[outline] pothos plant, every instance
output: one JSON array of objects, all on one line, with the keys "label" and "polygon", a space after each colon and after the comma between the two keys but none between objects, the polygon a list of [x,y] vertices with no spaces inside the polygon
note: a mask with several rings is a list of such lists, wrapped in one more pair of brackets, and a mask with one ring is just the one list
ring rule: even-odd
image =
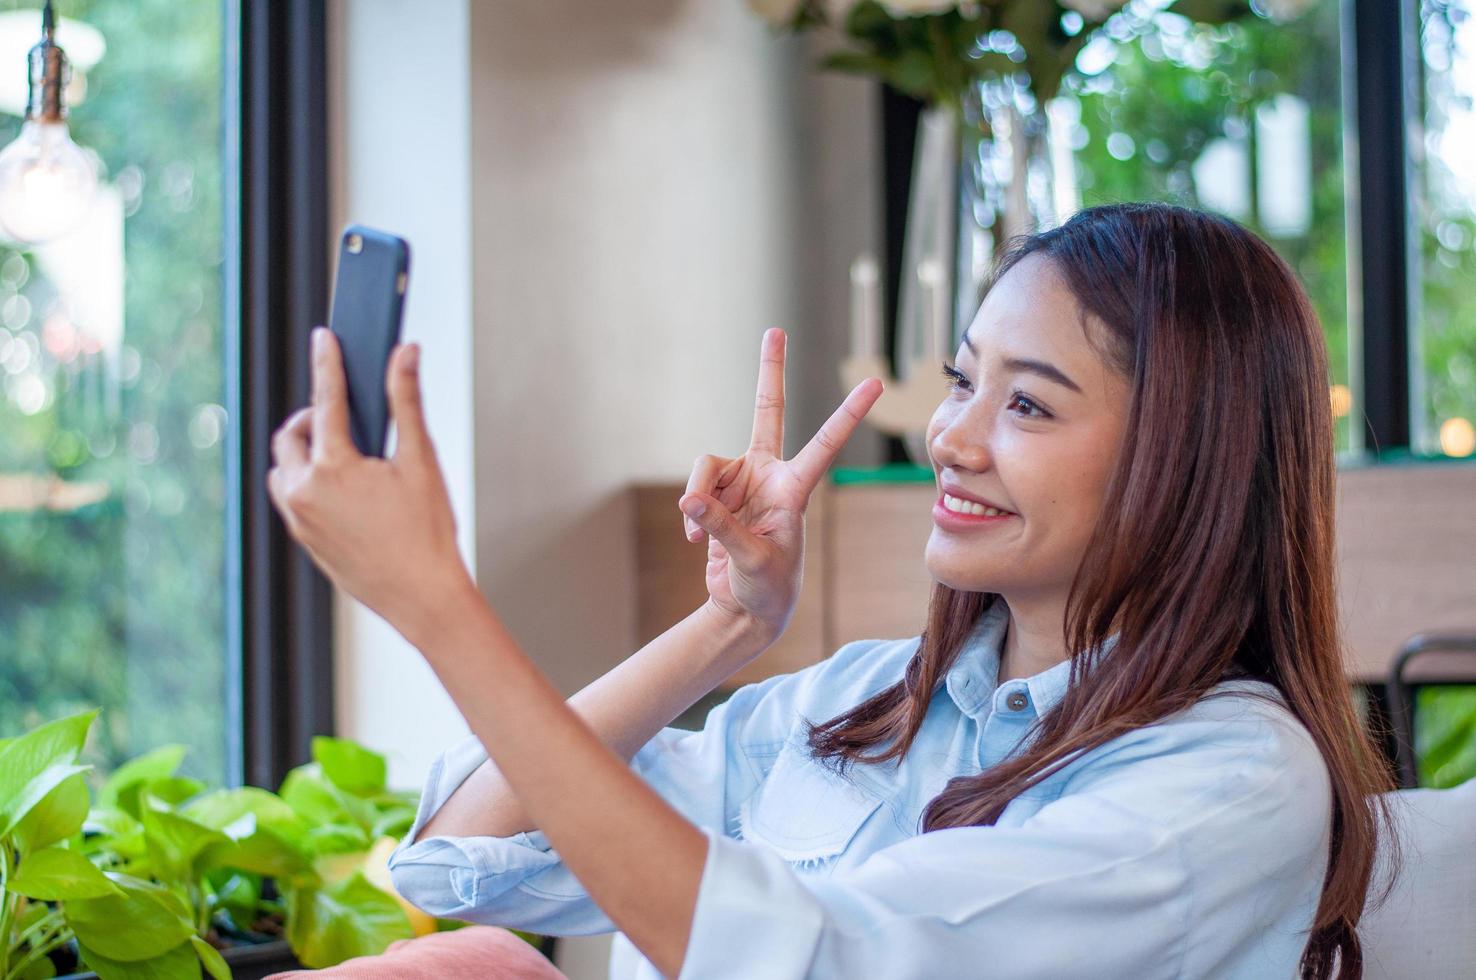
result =
[{"label": "pothos plant", "polygon": [[177,773],[186,750],[180,745],[163,746],[124,764],[103,782],[94,799],[80,755],[96,710],[51,722],[17,738],[0,741],[0,980],[39,980],[56,975],[51,954],[74,941],[81,962],[104,980],[132,980],[232,975],[219,950],[233,939],[250,941],[279,930],[301,963],[316,968],[383,951],[391,941],[464,924],[433,919],[393,893],[385,864],[388,853],[413,822],[417,795],[387,789],[384,757],[348,740],[320,736],[313,741],[313,761],[291,771],[277,793],[254,787],[209,790],[202,782]]}]

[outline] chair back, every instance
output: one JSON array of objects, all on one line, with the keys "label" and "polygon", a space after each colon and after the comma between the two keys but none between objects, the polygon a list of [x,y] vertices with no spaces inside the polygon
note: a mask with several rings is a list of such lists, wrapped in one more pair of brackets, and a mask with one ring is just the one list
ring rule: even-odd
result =
[{"label": "chair back", "polygon": [[[1404,867],[1386,903],[1377,908],[1367,908],[1358,928],[1364,954],[1365,980],[1466,980],[1476,977],[1476,782],[1476,777],[1449,789],[1415,788],[1388,793],[1404,852]],[[1384,852],[1381,847],[1370,888],[1370,905],[1388,878]]]}]

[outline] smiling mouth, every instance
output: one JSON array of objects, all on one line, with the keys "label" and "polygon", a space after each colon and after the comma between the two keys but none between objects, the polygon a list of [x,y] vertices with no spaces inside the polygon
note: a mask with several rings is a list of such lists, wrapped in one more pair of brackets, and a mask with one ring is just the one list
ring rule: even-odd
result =
[{"label": "smiling mouth", "polygon": [[940,506],[952,514],[963,516],[1003,517],[1014,516],[1011,512],[965,499],[956,497],[944,492],[940,498]]}]

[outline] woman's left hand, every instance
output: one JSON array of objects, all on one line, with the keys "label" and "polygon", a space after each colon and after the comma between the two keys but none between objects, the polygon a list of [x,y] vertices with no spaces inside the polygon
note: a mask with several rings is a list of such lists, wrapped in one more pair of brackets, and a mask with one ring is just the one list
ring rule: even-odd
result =
[{"label": "woman's left hand", "polygon": [[289,530],[333,583],[381,615],[408,638],[435,622],[442,609],[476,590],[457,549],[454,514],[424,418],[418,372],[419,345],[398,345],[390,357],[385,378],[390,410],[398,431],[394,455],[386,459],[362,455],[351,440],[345,374],[337,338],[327,328],[316,327],[312,335],[312,404],[289,417],[271,438],[274,466],[267,472],[267,491]]}]

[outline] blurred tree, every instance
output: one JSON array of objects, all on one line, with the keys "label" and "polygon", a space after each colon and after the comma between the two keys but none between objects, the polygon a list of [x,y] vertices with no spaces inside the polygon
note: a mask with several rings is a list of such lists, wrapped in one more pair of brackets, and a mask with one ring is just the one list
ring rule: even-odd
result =
[{"label": "blurred tree", "polygon": [[[1303,281],[1321,321],[1329,350],[1331,384],[1349,385],[1346,232],[1338,4],[1333,0],[1304,4],[1296,17],[1282,24],[1254,11],[1218,24],[1199,24],[1173,13],[1130,6],[1103,30],[1111,42],[1083,52],[1077,66],[1096,71],[1068,76],[1065,94],[1078,100],[1080,121],[1074,153],[1083,204],[1154,199],[1213,209],[1216,202],[1202,200],[1194,169],[1213,142],[1240,146],[1246,166],[1245,212],[1229,214],[1272,243]],[[1257,113],[1283,95],[1293,95],[1308,107],[1306,135],[1310,167],[1310,218],[1305,229],[1292,234],[1262,225],[1258,198],[1261,185],[1283,175],[1257,172]],[[1339,450],[1350,448],[1350,414],[1337,418],[1336,443]]]},{"label": "blurred tree", "polygon": [[[73,483],[102,482],[106,498],[74,510],[23,509],[0,511],[0,737],[93,705],[103,706],[89,760],[106,770],[128,756],[172,740],[191,744],[186,769],[215,783],[224,780],[231,737],[224,613],[225,503],[222,325],[222,5],[216,0],[68,0],[58,14],[90,23],[107,39],[107,55],[86,75],[86,95],[69,117],[76,141],[96,151],[124,206],[124,332],[118,363],[119,403],[115,412],[106,408],[107,358],[65,348],[66,301],[28,253],[0,248],[0,401],[0,475],[51,474]],[[21,121],[9,116],[0,127],[0,141],[13,139]],[[39,4],[11,2],[0,10],[35,10],[39,38]],[[21,74],[20,63],[0,68]]]}]

